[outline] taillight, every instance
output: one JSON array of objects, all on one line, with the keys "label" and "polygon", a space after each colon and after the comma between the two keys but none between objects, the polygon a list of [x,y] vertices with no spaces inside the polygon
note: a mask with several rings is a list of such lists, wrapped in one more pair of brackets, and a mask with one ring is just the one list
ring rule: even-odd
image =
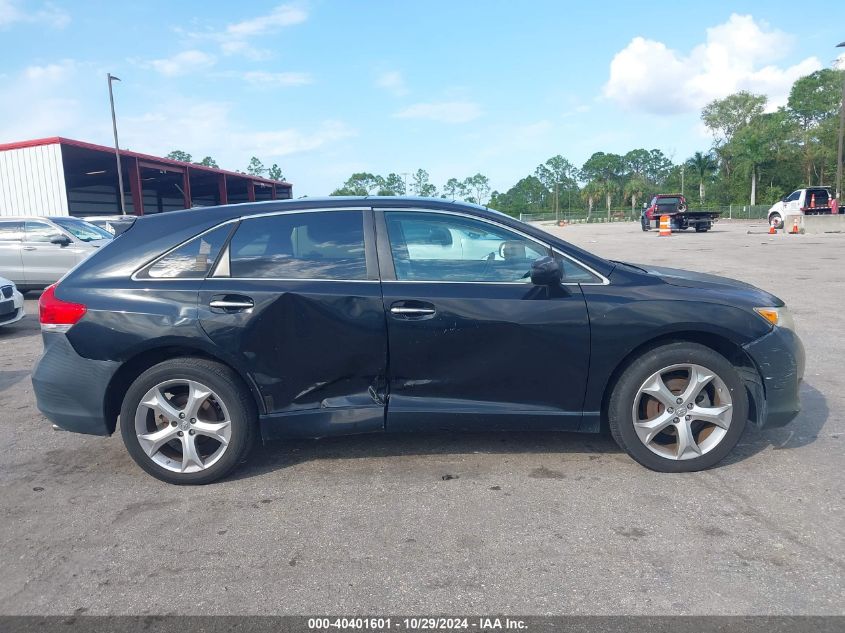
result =
[{"label": "taillight", "polygon": [[55,297],[55,283],[44,290],[39,300],[39,307],[41,330],[47,332],[66,332],[84,316],[87,310],[85,305],[63,301]]}]

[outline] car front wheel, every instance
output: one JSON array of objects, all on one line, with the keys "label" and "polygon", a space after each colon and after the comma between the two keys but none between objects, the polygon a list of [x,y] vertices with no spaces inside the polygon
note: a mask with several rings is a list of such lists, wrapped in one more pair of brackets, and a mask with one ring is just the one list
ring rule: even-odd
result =
[{"label": "car front wheel", "polygon": [[133,383],[127,392],[120,412],[120,424],[123,441],[131,457],[146,472],[166,482],[177,484],[206,484],[225,476],[244,460],[255,439],[256,415],[254,404],[246,386],[232,370],[218,363],[198,358],[179,358],[160,363],[143,372]]},{"label": "car front wheel", "polygon": [[778,213],[773,213],[769,218],[769,222],[772,227],[773,225],[775,229],[783,229],[784,224],[781,215]]},{"label": "car front wheel", "polygon": [[695,343],[679,342],[662,346],[649,351],[633,361],[621,375],[611,395],[608,407],[608,419],[611,432],[617,443],[639,463],[653,470],[665,472],[686,472],[706,469],[720,461],[735,447],[745,427],[748,410],[747,394],[739,374],[730,362],[712,349]]}]

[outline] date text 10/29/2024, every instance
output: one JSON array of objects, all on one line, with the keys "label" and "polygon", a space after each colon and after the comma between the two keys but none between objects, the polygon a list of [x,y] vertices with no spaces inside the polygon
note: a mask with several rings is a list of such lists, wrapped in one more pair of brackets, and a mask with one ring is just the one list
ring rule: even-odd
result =
[{"label": "date text 10/29/2024", "polygon": [[356,617],[316,617],[308,619],[308,629],[317,631],[324,630],[366,630],[373,631],[406,630],[441,631],[460,630],[473,630],[480,631],[505,630],[518,631],[528,629],[525,620],[497,617]]}]

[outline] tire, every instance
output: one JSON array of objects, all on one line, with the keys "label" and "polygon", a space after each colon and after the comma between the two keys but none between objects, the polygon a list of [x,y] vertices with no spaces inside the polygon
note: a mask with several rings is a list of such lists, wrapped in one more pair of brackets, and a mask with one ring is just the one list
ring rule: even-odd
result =
[{"label": "tire", "polygon": [[701,233],[706,232],[711,228],[709,224],[699,224],[695,226],[695,231]]},{"label": "tire", "polygon": [[775,228],[779,230],[784,228],[784,223],[782,217],[779,213],[775,212],[769,216],[769,224],[774,226]]},{"label": "tire", "polygon": [[[614,386],[608,405],[608,421],[611,434],[620,447],[641,465],[659,472],[691,472],[709,468],[719,462],[735,447],[745,428],[748,411],[748,400],[744,385],[737,371],[726,358],[709,348],[692,342],[675,342],[646,351],[627,366]],[[677,404],[678,395],[687,390],[692,373],[684,379],[685,367],[695,368],[695,376],[703,380],[712,374],[713,378],[704,383],[698,391],[691,391],[692,399]],[[669,391],[659,393],[671,406],[674,397],[673,411],[648,392],[659,389],[653,379],[656,374]],[[705,421],[704,416],[718,420],[718,424]],[[650,433],[654,436],[648,443],[642,438]],[[694,406],[686,411],[687,405],[694,400]],[[682,440],[692,437],[692,443]],[[663,431],[656,432],[664,424]],[[639,424],[633,419],[636,414]]]},{"label": "tire", "polygon": [[127,390],[120,412],[120,425],[123,441],[131,457],[147,473],[165,482],[181,485],[194,485],[211,483],[229,474],[237,465],[245,460],[256,439],[257,415],[254,401],[248,388],[234,371],[219,363],[199,358],[184,357],[162,362],[144,371]]}]

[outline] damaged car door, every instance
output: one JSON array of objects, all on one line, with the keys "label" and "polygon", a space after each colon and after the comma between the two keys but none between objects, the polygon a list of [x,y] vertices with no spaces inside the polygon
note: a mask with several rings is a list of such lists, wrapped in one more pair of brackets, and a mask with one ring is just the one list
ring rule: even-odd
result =
[{"label": "damaged car door", "polygon": [[241,218],[210,277],[206,279],[199,294],[199,313],[202,327],[213,342],[233,357],[251,377],[265,407],[261,414],[264,437],[316,436],[378,431],[384,428],[387,351],[386,328],[374,246],[372,211],[368,209],[333,209],[274,213]]}]

